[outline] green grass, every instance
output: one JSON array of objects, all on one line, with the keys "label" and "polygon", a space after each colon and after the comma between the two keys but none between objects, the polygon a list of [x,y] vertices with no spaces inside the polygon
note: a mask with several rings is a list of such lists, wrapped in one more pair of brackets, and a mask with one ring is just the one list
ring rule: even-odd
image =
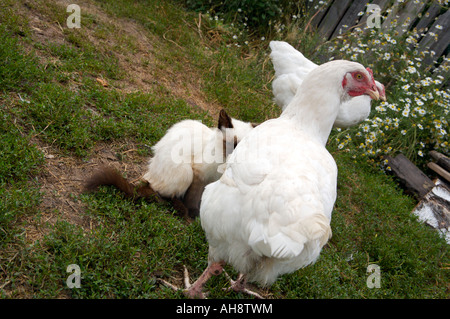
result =
[{"label": "green grass", "polygon": [[[118,33],[115,25],[102,22],[94,13],[82,11],[82,28],[78,30],[63,29],[64,44],[54,41],[34,42],[27,18],[22,11],[12,11],[13,6],[23,7],[22,2],[7,1],[0,9],[0,148],[0,288],[2,298],[54,298],[64,296],[74,298],[184,298],[183,294],[160,285],[156,278],[180,278],[185,264],[194,280],[206,268],[208,246],[199,221],[189,224],[177,216],[169,204],[150,204],[144,201],[131,202],[114,189],[105,187],[95,194],[71,194],[70,201],[83,204],[82,214],[92,222],[91,228],[71,223],[55,211],[56,222],[49,223],[38,205],[47,196],[40,192],[45,159],[37,144],[51,146],[58,155],[88,161],[98,143],[134,143],[144,162],[149,154],[148,147],[160,139],[170,125],[185,118],[195,118],[213,126],[215,119],[190,103],[190,96],[176,96],[160,80],[148,84],[148,90],[128,93],[118,85],[130,75],[119,67],[117,56],[108,50],[125,54],[137,52],[138,40]],[[329,146],[339,166],[338,196],[332,219],[333,236],[316,264],[280,278],[268,291],[275,298],[449,298],[448,245],[435,231],[418,222],[411,212],[416,203],[401,190],[391,178],[365,161],[357,161],[348,153]],[[92,3],[112,18],[135,21],[152,41],[152,58],[142,62],[155,79],[176,77],[182,84],[195,84],[208,103],[220,104],[235,117],[257,123],[280,113],[271,101],[270,80],[273,73],[267,59],[265,45],[258,42],[247,48],[229,46],[230,31],[225,27],[206,20],[198,27],[198,14],[187,12],[172,2],[122,0]],[[43,15],[50,15],[63,26],[65,19],[65,9],[42,0],[27,5]],[[242,295],[221,290],[229,285],[223,275],[206,284],[212,298],[247,298]],[[75,263],[81,267],[81,289],[68,289],[66,267]],[[380,266],[381,288],[369,289],[366,284],[368,264]],[[30,221],[47,228],[37,242],[26,238]],[[103,87],[96,80],[97,76],[105,79],[111,86]],[[88,34],[99,40],[95,44],[89,40]],[[229,274],[236,277],[236,272],[228,267]],[[108,39],[115,43],[109,47]]]},{"label": "green grass", "polygon": [[[335,157],[339,168],[339,176],[338,197],[332,219],[333,236],[316,264],[293,275],[286,276],[275,284],[286,292],[288,298],[418,298],[427,298],[444,297],[448,293],[446,285],[437,285],[435,280],[439,278],[443,283],[448,275],[442,269],[448,260],[448,247],[437,234],[418,222],[411,212],[415,205],[413,200],[403,195],[395,182],[364,164],[354,163],[348,154],[336,153]],[[380,266],[381,276],[381,288],[367,288],[366,281],[368,277],[367,268],[370,263]],[[300,288],[294,286],[301,282]]]},{"label": "green grass", "polygon": [[[171,214],[167,208],[143,203],[137,207],[119,196],[108,193],[103,193],[92,201],[89,213],[97,219],[100,224],[95,230],[87,234],[80,229],[64,222],[58,224],[55,231],[44,240],[43,244],[46,248],[47,254],[54,256],[51,269],[47,269],[48,275],[64,272],[68,262],[79,265],[82,273],[82,287],[72,291],[72,298],[162,298],[165,296],[156,284],[155,273],[162,276],[173,275],[173,269],[180,268],[180,257],[196,255],[196,247],[204,245],[203,241],[197,239],[197,245],[188,239],[192,232],[186,230],[182,222]],[[169,237],[168,233],[178,233],[178,236]],[[179,246],[174,243],[185,242]],[[196,233],[201,230],[197,226]],[[48,278],[49,283],[54,281]],[[64,283],[59,282],[59,286]]]}]

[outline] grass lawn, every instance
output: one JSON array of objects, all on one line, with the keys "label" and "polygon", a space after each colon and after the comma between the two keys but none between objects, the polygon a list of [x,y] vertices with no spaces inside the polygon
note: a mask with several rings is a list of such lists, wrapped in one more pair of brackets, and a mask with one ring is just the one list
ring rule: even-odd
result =
[{"label": "grass lawn", "polygon": [[[197,14],[183,10],[178,3],[170,1],[77,1],[81,8],[81,29],[69,29],[66,25],[66,2],[45,0],[6,0],[0,8],[0,298],[184,298],[183,294],[162,286],[156,279],[161,278],[181,285],[183,264],[187,267],[193,279],[199,276],[207,264],[207,243],[199,221],[188,223],[177,215],[170,204],[152,204],[142,200],[133,202],[114,189],[105,186],[96,194],[82,194],[82,181],[99,165],[108,164],[116,167],[132,180],[137,180],[144,172],[151,146],[158,141],[172,124],[187,118],[200,120],[211,126],[215,124],[220,108],[225,108],[231,116],[247,121],[259,122],[278,116],[280,110],[272,103],[271,84],[273,69],[268,57],[268,43],[256,41],[244,49],[231,45],[232,32],[224,25],[218,25]],[[255,288],[268,298],[449,298],[450,285],[448,244],[434,230],[420,223],[411,213],[417,202],[404,194],[393,179],[364,159],[356,158],[331,144],[329,148],[339,167],[338,194],[332,221],[333,236],[314,265],[282,277],[270,288]],[[246,296],[222,290],[229,284],[223,275],[207,283],[211,298],[248,298]],[[66,284],[70,264],[80,265],[82,287],[70,290]],[[379,265],[381,287],[368,288],[368,265]],[[227,268],[229,275],[237,276],[233,269]]]}]

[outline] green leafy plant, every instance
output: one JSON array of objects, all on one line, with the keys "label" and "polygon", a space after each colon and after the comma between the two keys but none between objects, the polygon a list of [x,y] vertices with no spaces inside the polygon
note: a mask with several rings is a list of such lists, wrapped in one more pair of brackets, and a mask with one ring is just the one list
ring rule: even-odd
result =
[{"label": "green leafy plant", "polygon": [[292,19],[293,15],[296,19],[304,5],[304,1],[299,2],[284,0],[238,0],[222,1],[200,0],[184,0],[185,5],[192,10],[208,13],[217,20],[222,20],[227,23],[238,24],[249,33],[255,33],[261,36],[266,36],[281,25]]}]

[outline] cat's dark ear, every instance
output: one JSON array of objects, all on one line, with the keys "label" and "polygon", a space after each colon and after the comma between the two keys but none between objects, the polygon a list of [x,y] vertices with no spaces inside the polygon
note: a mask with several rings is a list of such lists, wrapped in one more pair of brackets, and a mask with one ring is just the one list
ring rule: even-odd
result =
[{"label": "cat's dark ear", "polygon": [[219,116],[218,124],[218,128],[221,129],[229,128],[233,128],[232,120],[230,116],[228,115],[224,109],[221,109]]}]

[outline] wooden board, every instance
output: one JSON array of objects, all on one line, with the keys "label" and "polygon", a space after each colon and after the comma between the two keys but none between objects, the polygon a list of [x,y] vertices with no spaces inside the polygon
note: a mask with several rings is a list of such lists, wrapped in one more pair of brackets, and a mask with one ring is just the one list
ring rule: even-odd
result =
[{"label": "wooden board", "polygon": [[[345,32],[352,27],[355,26],[360,18],[360,16],[358,16],[358,13],[367,11],[366,10],[366,3],[363,1],[354,1],[347,10],[335,29],[335,30],[332,35],[331,38],[333,38]],[[360,27],[363,28],[363,26]]]},{"label": "wooden board", "polygon": [[434,151],[430,151],[429,154],[436,162],[441,167],[449,172],[450,172],[450,158],[439,152],[432,150]]},{"label": "wooden board", "polygon": [[408,192],[420,199],[428,193],[434,186],[433,181],[428,177],[407,158],[403,154],[399,154],[394,158],[387,156],[388,164],[391,168],[392,172],[398,177],[400,181]]},{"label": "wooden board", "polygon": [[400,33],[403,33],[407,31],[412,24],[418,19],[419,13],[421,13],[425,6],[425,1],[420,1],[418,4],[414,1],[410,1],[405,4],[400,4],[396,5],[396,9],[395,14],[390,14],[387,18],[383,24],[383,28],[392,28],[390,23],[396,20],[397,25],[394,29]]},{"label": "wooden board", "polygon": [[[383,13],[387,7],[388,3],[389,5],[389,0],[375,0],[371,2],[371,4],[375,4],[379,6],[381,10],[381,13]],[[365,25],[368,18],[370,14],[370,13],[367,12],[367,8],[366,10],[366,14],[360,19],[359,24],[363,24]]]},{"label": "wooden board", "polygon": [[[441,82],[443,82],[441,87],[443,88],[441,89],[449,89],[450,91],[450,68],[448,68],[446,72],[441,72],[441,75],[444,76],[444,80]],[[450,61],[450,51],[446,56],[447,61]],[[450,64],[449,62],[446,62],[446,65],[449,66]]]},{"label": "wooden board", "polygon": [[334,2],[330,7],[327,13],[323,19],[319,26],[319,32],[324,38],[329,39],[336,27],[339,22],[351,3],[351,0],[340,0]]},{"label": "wooden board", "polygon": [[[435,52],[435,56],[433,58],[428,54],[423,61],[423,65],[430,65],[435,60],[436,60],[444,53],[450,42],[450,10],[447,10],[444,14],[440,15],[432,25],[429,30],[427,34],[423,37],[419,43],[419,50],[431,50]],[[433,33],[437,35],[437,42],[434,36],[430,33]],[[436,27],[440,25],[440,28]]]},{"label": "wooden board", "polygon": [[440,176],[442,178],[448,182],[450,183],[450,172],[447,171],[436,163],[428,163],[427,166]]},{"label": "wooden board", "polygon": [[315,11],[312,18],[311,23],[313,26],[318,27],[328,10],[329,6],[332,4],[332,1],[330,1],[331,4],[323,3],[325,4],[319,4],[319,1],[315,1],[312,3],[316,4],[316,2],[318,7],[319,8],[315,9],[316,5],[311,6],[311,9],[308,10],[313,10]]},{"label": "wooden board", "polygon": [[[410,30],[414,26],[418,30],[419,34],[425,34],[419,40],[417,47],[418,51],[433,51],[435,56],[426,55],[421,64],[421,69],[428,71],[438,66],[433,62],[437,61],[446,54],[450,42],[450,9],[442,13],[443,7],[432,0],[407,0],[403,1],[383,0],[359,1],[361,0],[333,0],[323,1],[313,0],[308,2],[308,10],[312,11],[314,15],[308,23],[305,31],[310,31],[309,27],[316,27],[319,33],[328,40],[339,35],[357,25],[364,29],[367,23],[367,19],[373,14],[367,11],[367,5],[371,5],[375,4],[379,6],[383,15],[381,19],[383,30],[391,30],[392,26],[391,22],[397,20],[397,25],[394,30],[401,34],[406,30]],[[446,79],[441,86],[445,88],[450,87],[450,81],[447,81],[450,75],[447,71],[442,74]],[[410,49],[416,49],[413,44],[407,44]],[[362,11],[366,13],[362,16],[357,15]],[[437,34],[437,42],[435,39]]]},{"label": "wooden board", "polygon": [[415,27],[419,33],[422,33],[426,31],[429,26],[431,26],[431,25],[434,20],[438,15],[441,9],[440,5],[436,3],[432,3],[426,12],[421,18],[420,20]]}]

